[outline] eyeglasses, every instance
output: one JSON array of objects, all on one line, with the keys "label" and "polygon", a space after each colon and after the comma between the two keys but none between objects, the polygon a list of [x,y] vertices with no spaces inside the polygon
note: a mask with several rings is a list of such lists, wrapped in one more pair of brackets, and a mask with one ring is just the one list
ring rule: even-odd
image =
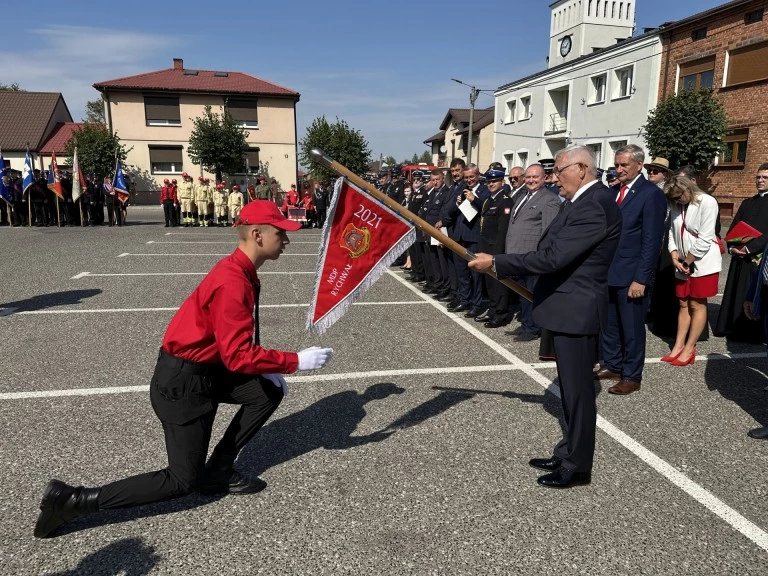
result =
[{"label": "eyeglasses", "polygon": [[572,166],[579,165],[579,166],[583,165],[583,163],[577,162],[575,162],[562,167],[554,167],[552,171],[553,175],[558,176],[565,170],[570,167]]},{"label": "eyeglasses", "polygon": [[648,174],[650,174],[654,175],[662,173],[662,170],[656,168],[652,168],[647,170]]}]

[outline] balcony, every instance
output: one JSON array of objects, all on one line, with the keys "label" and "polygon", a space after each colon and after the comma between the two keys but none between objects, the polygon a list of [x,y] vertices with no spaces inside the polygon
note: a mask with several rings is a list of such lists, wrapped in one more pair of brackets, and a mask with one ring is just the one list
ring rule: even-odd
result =
[{"label": "balcony", "polygon": [[545,136],[561,133],[567,131],[567,117],[562,115],[558,113],[550,114],[548,123],[547,128],[544,133]]}]

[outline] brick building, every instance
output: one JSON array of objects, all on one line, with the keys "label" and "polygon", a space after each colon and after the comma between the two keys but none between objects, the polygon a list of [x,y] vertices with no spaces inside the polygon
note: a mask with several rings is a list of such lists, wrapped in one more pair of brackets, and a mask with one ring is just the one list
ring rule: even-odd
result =
[{"label": "brick building", "polygon": [[716,160],[710,188],[720,204],[721,216],[726,220],[735,214],[743,199],[755,194],[754,176],[759,165],[768,161],[768,128],[766,121],[765,105],[768,98],[768,22],[765,18],[765,0],[735,0],[682,20],[662,26],[663,54],[660,81],[660,99],[683,89],[713,88],[726,109],[730,128],[724,150]]}]

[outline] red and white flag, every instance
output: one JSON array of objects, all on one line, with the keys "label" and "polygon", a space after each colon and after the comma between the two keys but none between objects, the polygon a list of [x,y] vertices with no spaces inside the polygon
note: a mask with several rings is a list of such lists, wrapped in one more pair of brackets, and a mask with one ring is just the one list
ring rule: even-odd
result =
[{"label": "red and white flag", "polygon": [[73,202],[77,202],[87,187],[87,183],[79,166],[77,155],[77,147],[75,147],[73,158],[72,177],[72,196]]},{"label": "red and white flag", "polygon": [[313,296],[310,306],[307,322],[307,330],[320,335],[336,322],[347,310],[388,268],[415,241],[416,235],[414,225],[343,178],[338,178],[322,235]]}]

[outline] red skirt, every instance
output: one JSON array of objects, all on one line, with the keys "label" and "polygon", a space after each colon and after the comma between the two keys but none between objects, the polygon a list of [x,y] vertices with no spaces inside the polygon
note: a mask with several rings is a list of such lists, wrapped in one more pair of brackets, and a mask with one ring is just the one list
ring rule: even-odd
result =
[{"label": "red skirt", "polygon": [[696,298],[700,299],[714,297],[718,292],[719,273],[715,273],[699,277],[692,277],[682,280],[676,277],[676,283],[675,290],[677,298]]}]

